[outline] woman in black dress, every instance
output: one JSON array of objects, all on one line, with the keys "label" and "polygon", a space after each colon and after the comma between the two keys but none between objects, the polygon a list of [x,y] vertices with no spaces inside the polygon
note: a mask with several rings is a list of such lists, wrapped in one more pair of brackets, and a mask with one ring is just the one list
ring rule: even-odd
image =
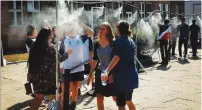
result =
[{"label": "woman in black dress", "polygon": [[[93,60],[94,60],[91,66],[90,74],[89,75],[88,84],[92,81],[93,77],[93,72],[95,69],[95,91],[97,95],[97,104],[98,110],[104,110],[104,105],[103,100],[104,102],[104,96],[108,97],[111,96],[115,96],[116,90],[114,84],[111,84],[109,83],[105,86],[102,85],[101,77],[100,77],[102,72],[106,69],[110,62],[112,57],[111,54],[113,44],[113,40],[114,36],[113,35],[111,25],[107,22],[105,22],[100,25],[99,32],[98,37],[99,35],[99,41],[95,43],[94,48],[94,55]],[[113,74],[113,72],[112,71],[109,75]]]},{"label": "woman in black dress", "polygon": [[[44,98],[44,95],[55,95],[56,91],[56,73],[55,75],[56,69],[56,49],[52,43],[51,43],[53,35],[51,29],[49,28],[42,28],[39,33],[35,42],[31,48],[30,50],[28,62],[28,78],[27,78],[29,82],[33,84],[34,91],[35,95],[35,99],[34,99],[30,108],[30,110],[38,110],[39,107],[41,103]],[[59,54],[59,61],[61,62],[67,59],[69,54],[73,51],[69,50],[66,52],[61,56]]]}]

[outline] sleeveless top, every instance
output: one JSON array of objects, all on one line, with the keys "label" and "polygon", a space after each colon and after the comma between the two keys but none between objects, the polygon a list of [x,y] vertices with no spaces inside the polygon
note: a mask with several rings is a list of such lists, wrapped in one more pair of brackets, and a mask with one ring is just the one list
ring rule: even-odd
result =
[{"label": "sleeveless top", "polygon": [[[72,51],[72,53],[70,54],[68,59],[64,61],[63,65],[64,69],[69,69],[83,62],[84,61],[83,58],[83,44],[82,40],[80,36],[75,36],[77,37],[73,38],[67,36],[64,41],[64,48],[65,46],[64,50],[66,50],[71,49]],[[70,73],[74,73],[84,71],[84,67],[83,65],[81,66],[76,69],[71,71]]]}]

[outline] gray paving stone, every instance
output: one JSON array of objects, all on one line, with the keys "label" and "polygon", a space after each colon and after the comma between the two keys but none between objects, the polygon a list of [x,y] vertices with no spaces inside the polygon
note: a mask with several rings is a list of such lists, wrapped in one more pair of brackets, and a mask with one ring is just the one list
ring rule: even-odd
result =
[{"label": "gray paving stone", "polygon": [[[188,64],[179,64],[176,59],[171,61],[171,67],[166,71],[159,70],[157,69],[159,65],[152,67],[147,68],[148,75],[145,75],[145,73],[141,73],[139,76],[140,80],[139,81],[140,85],[139,88],[134,90],[133,97],[133,102],[135,103],[137,110],[200,110],[202,105],[201,100],[201,94],[202,96],[201,87],[201,60],[188,60],[191,62]],[[0,81],[1,87],[1,110],[26,110],[30,104],[32,99],[30,96],[25,95],[24,84],[26,81],[26,63],[21,63],[15,64],[5,66],[1,68],[1,83]],[[77,110],[97,110],[96,102],[96,98],[85,95],[88,90],[92,87],[85,85],[87,87],[87,91],[84,87],[82,87],[82,96],[79,96],[78,101]],[[105,110],[117,110],[117,106],[110,96],[105,99]],[[44,110],[47,107],[41,107],[40,110]],[[198,53],[201,53],[200,49]]]}]

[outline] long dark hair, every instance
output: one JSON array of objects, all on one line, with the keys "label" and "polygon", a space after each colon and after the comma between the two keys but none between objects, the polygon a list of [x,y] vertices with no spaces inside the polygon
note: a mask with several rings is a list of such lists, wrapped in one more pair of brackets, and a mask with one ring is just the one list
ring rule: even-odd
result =
[{"label": "long dark hair", "polygon": [[48,41],[52,31],[51,30],[50,28],[42,28],[39,33],[36,40],[30,49],[30,51],[28,61],[28,66],[30,70],[30,67],[37,65],[39,67],[41,64],[46,54],[47,47],[48,49],[50,45]]}]

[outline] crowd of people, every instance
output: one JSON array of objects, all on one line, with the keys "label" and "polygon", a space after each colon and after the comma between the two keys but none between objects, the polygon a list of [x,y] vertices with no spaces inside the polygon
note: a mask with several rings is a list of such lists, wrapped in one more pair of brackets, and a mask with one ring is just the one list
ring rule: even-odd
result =
[{"label": "crowd of people", "polygon": [[[185,23],[185,19],[183,16],[181,19],[181,23],[180,25],[176,25],[176,23],[174,19],[171,20],[171,24],[167,18],[164,22],[164,25],[160,25],[159,28],[160,26],[159,37],[162,33],[163,34],[165,35],[160,39],[159,38],[161,56],[162,60],[161,64],[166,65],[167,65],[170,60],[171,55],[172,56],[175,56],[175,49],[178,35],[179,37],[178,47],[179,55],[179,60],[182,60],[182,45],[184,45],[184,56],[183,54],[184,59],[187,59],[188,41],[189,43],[189,40],[192,48],[192,56],[193,58],[197,58],[197,54],[196,56],[197,50],[197,46],[199,38],[198,36],[200,32],[200,28],[197,24],[196,26],[196,20],[192,20],[192,24],[191,26],[187,26],[189,25]],[[170,27],[171,31],[170,30],[169,34],[164,34],[164,32],[168,30]],[[178,34],[179,32],[179,36]]]},{"label": "crowd of people", "polygon": [[[77,98],[80,90],[81,83],[84,79],[84,74],[88,75],[87,85],[92,84],[97,98],[97,110],[104,110],[104,97],[112,97],[114,101],[117,105],[119,110],[125,110],[125,105],[127,105],[130,110],[136,110],[135,105],[132,101],[133,88],[134,89],[138,88],[139,84],[138,79],[138,74],[135,61],[136,51],[136,45],[132,39],[130,28],[130,24],[126,21],[122,20],[117,23],[115,32],[113,32],[111,25],[107,22],[101,23],[97,33],[87,26],[79,21],[80,25],[87,33],[80,33],[77,28],[69,26],[64,32],[59,49],[58,57],[60,63],[56,64],[56,49],[57,35],[56,31],[57,27],[50,27],[47,21],[42,24],[41,29],[38,34],[35,25],[28,25],[26,29],[27,34],[26,47],[29,54],[28,63],[27,62],[28,68],[27,80],[33,84],[34,92],[32,95],[34,98],[29,110],[37,110],[46,96],[47,96],[49,101],[55,99],[56,89],[56,65],[59,65],[60,69],[58,72],[60,73],[60,84],[59,99],[62,103],[64,99],[64,85],[63,74],[68,74],[70,82],[70,91],[71,103],[69,104],[70,110],[75,110]],[[183,57],[181,48],[184,43],[184,58],[187,58],[187,47],[189,38],[191,42],[193,57],[196,57],[197,49],[198,33],[200,32],[200,28],[195,24],[196,20],[192,21],[193,25],[189,26],[184,22],[186,18],[181,18],[181,25],[175,26],[173,21],[165,20],[164,25],[160,25],[159,36],[160,36],[164,33],[163,37],[159,39],[161,56],[162,60],[161,64],[167,65],[170,59],[170,57],[176,55],[175,50],[177,38],[179,32],[179,41],[178,46],[179,54],[179,58]],[[71,68],[89,59],[89,62],[69,72]],[[97,39],[94,43],[92,40],[92,35],[98,35]],[[59,103],[58,109],[60,110],[64,107]],[[170,29],[172,31],[168,34],[164,34]]]},{"label": "crowd of people", "polygon": [[[55,31],[57,27],[51,27],[46,23],[42,25],[41,29],[38,34],[35,25],[27,25],[27,34],[26,47],[28,51],[29,55],[28,62],[28,69],[27,80],[33,85],[34,93],[31,94],[34,98],[29,110],[37,110],[40,106],[45,96],[48,96],[50,101],[51,100],[55,99],[56,89],[56,65],[61,65],[59,73],[70,74],[68,75],[70,82],[70,89],[71,103],[69,104],[70,110],[76,110],[76,103],[79,90],[81,83],[84,79],[84,74],[88,74],[87,84],[95,83],[94,86],[97,99],[97,106],[98,110],[104,110],[104,97],[110,97],[111,95],[119,110],[125,110],[125,105],[127,105],[130,110],[136,110],[135,105],[132,101],[132,97],[133,89],[135,89],[139,86],[137,69],[136,68],[135,59],[136,47],[131,35],[130,26],[128,22],[122,20],[117,23],[116,27],[116,31],[114,34],[111,26],[108,22],[104,22],[100,24],[98,34],[97,32],[98,38],[93,44],[92,38],[91,38],[94,34],[93,30],[81,22],[80,21],[81,26],[85,29],[87,33],[83,33],[77,32],[77,29],[73,27],[69,27],[64,31],[64,35],[61,41],[58,55],[60,64],[56,64],[56,35],[57,35]],[[64,99],[64,81],[62,75],[60,74],[60,81],[61,85],[59,93],[59,99],[62,103]],[[87,60],[90,59],[88,63],[77,68],[69,73],[69,69]],[[60,110],[63,108],[62,104],[59,104],[58,109]]]}]

